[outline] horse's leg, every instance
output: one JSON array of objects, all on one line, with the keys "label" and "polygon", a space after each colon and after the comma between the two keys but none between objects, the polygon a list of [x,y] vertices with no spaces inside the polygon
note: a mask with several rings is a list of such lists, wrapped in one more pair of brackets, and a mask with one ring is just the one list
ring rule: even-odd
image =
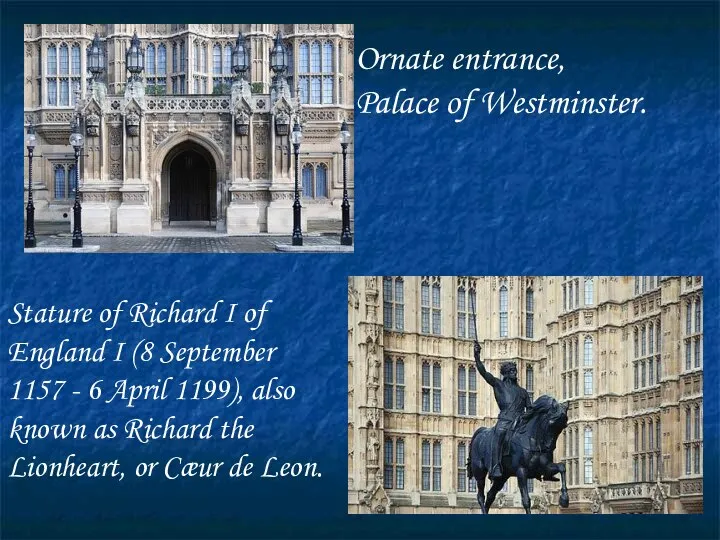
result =
[{"label": "horse's leg", "polygon": [[507,480],[507,477],[503,477],[495,480],[494,479],[491,487],[488,491],[485,502],[486,506],[486,513],[489,513],[490,508],[494,501],[497,493],[500,491]]},{"label": "horse's leg", "polygon": [[520,490],[521,496],[522,504],[525,510],[526,514],[531,514],[531,502],[530,497],[528,491],[526,471],[523,467],[516,470],[517,474],[518,484]]},{"label": "horse's leg", "polygon": [[553,478],[556,474],[560,473],[561,477],[561,491],[559,499],[559,505],[564,508],[569,507],[569,500],[566,483],[566,469],[564,463],[552,463],[547,467],[547,471],[544,476],[546,480],[550,480],[557,481],[557,478]]},{"label": "horse's leg", "polygon": [[569,505],[569,498],[567,490],[566,479],[566,468],[564,463],[560,463],[552,465],[557,468],[560,473],[561,477],[561,493],[559,499],[559,505],[564,508],[567,508]]},{"label": "horse's leg", "polygon": [[481,508],[481,514],[487,514],[485,502],[484,487],[487,471],[483,469],[479,469],[474,475],[477,485],[478,491],[477,495],[477,499]]}]

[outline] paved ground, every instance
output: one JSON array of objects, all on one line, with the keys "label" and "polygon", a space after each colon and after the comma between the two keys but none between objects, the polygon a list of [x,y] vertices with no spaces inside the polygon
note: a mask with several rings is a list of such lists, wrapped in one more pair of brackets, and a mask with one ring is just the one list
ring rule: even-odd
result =
[{"label": "paved ground", "polygon": [[[291,244],[291,235],[271,235],[235,236],[231,237],[208,230],[203,231],[179,229],[175,232],[165,231],[158,235],[140,236],[111,235],[105,236],[84,236],[84,246],[99,246],[98,252],[113,253],[252,253],[275,252],[277,245]],[[36,223],[37,248],[70,248],[72,243],[67,223]],[[333,234],[317,232],[308,232],[304,237],[305,248],[316,246],[326,252],[336,245],[341,251],[339,234]]]}]

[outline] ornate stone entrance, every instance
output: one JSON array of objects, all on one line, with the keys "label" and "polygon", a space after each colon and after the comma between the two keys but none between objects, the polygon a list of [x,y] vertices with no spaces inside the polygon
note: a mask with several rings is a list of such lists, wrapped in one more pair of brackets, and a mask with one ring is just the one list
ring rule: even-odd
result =
[{"label": "ornate stone entrance", "polygon": [[217,173],[213,159],[209,152],[195,142],[187,141],[178,145],[171,150],[164,160],[162,173],[163,185],[163,196],[161,204],[167,211],[163,212],[167,217],[163,221],[163,225],[180,222],[206,222],[211,225],[218,220]]}]

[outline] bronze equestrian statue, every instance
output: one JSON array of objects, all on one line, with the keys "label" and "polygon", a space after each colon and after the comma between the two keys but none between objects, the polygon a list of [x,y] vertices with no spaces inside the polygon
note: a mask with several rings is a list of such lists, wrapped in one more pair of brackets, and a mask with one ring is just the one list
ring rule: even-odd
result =
[{"label": "bronze equestrian statue", "polygon": [[[480,374],[492,388],[500,411],[497,425],[492,429],[480,428],[474,433],[470,446],[470,453],[467,464],[468,476],[476,478],[478,489],[478,500],[482,513],[488,513],[497,494],[510,476],[517,476],[523,507],[528,515],[530,511],[530,499],[527,487],[527,479],[542,479],[546,481],[557,481],[556,474],[561,473],[561,483],[560,506],[566,508],[569,503],[566,484],[565,465],[561,463],[553,463],[553,453],[558,437],[567,424],[567,405],[562,405],[550,396],[543,395],[533,403],[525,389],[518,385],[516,364],[512,362],[502,363],[500,380],[486,370],[482,362],[480,345],[476,340],[474,350],[476,366]],[[485,497],[484,492],[485,478],[489,474],[492,485]]]}]

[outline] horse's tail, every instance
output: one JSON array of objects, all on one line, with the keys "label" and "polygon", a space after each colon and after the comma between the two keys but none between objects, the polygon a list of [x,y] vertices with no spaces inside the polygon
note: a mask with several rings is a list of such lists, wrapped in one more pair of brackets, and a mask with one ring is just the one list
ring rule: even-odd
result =
[{"label": "horse's tail", "polygon": [[472,467],[472,452],[473,444],[476,438],[480,433],[487,428],[482,427],[477,429],[473,435],[470,442],[466,464],[466,469],[468,478],[473,478]]}]

